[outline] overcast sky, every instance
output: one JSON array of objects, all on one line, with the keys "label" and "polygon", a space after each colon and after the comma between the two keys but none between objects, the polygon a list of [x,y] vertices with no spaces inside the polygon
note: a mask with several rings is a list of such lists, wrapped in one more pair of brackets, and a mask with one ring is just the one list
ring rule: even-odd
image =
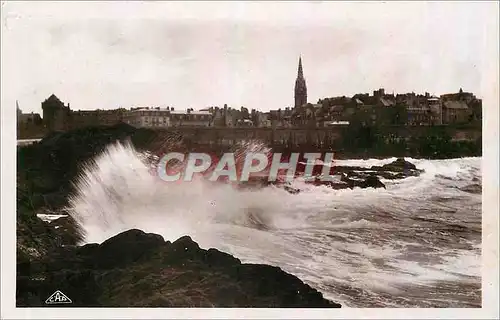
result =
[{"label": "overcast sky", "polygon": [[491,38],[497,4],[484,2],[404,3],[342,3],[333,2],[247,2],[243,3],[161,2],[86,2],[45,3],[33,2],[11,2],[2,4],[2,106],[14,106],[17,99],[23,112],[41,112],[40,102],[53,93],[75,110],[140,106],[173,106],[179,109],[191,108],[198,109],[213,105],[254,108],[264,110],[293,106],[293,92],[299,54],[302,56],[309,101],[315,103],[319,98],[373,91],[382,87],[388,92],[410,92],[438,94],[457,91],[461,88],[481,95],[482,74],[488,69],[484,53],[486,44]]}]

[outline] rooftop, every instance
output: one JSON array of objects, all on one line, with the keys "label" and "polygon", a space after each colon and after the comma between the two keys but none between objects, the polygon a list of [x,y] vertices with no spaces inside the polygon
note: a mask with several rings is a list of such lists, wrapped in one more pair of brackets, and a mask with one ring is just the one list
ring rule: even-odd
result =
[{"label": "rooftop", "polygon": [[449,109],[468,109],[468,108],[467,104],[463,101],[448,101],[444,102],[445,107]]}]

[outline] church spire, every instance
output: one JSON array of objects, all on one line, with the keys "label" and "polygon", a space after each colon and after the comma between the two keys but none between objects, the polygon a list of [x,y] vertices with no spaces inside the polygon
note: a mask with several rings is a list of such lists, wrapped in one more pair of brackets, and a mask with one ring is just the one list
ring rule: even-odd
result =
[{"label": "church spire", "polygon": [[303,73],[302,61],[301,56],[299,56],[299,60],[298,71],[296,80],[295,85],[295,107],[300,107],[305,104],[307,103],[307,91],[306,82]]},{"label": "church spire", "polygon": [[299,56],[299,60],[298,73],[297,77],[303,78],[303,72],[302,63],[301,56]]}]

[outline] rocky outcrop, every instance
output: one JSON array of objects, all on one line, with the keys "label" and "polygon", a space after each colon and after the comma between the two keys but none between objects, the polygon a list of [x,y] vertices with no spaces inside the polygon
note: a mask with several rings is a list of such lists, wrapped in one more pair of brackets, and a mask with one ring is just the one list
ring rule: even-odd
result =
[{"label": "rocky outcrop", "polygon": [[49,222],[49,226],[53,228],[54,233],[59,240],[58,243],[62,246],[72,246],[76,245],[81,242],[85,235],[81,229],[78,226],[77,222],[70,216],[65,216]]},{"label": "rocky outcrop", "polygon": [[339,304],[324,299],[320,293],[297,278],[276,267],[257,264],[242,264],[239,259],[215,249],[203,250],[188,236],[183,237],[172,243],[155,234],[149,234],[133,229],[117,235],[100,244],[89,244],[79,247],[65,247],[32,261],[29,267],[22,269],[17,279],[17,307],[35,307],[45,305],[45,301],[54,291],[59,290],[72,300],[72,304],[60,305],[67,307],[252,307],[340,308]]},{"label": "rocky outcrop", "polygon": [[[322,179],[322,175],[323,165],[316,165],[313,170],[313,178],[306,179],[305,182],[316,186],[326,186],[335,190],[361,188],[386,188],[384,183],[380,180],[381,178],[394,180],[395,179],[402,179],[411,176],[417,176],[423,171],[417,169],[414,165],[405,161],[403,165],[399,160],[386,165],[378,167],[372,166],[371,168],[348,166],[333,166],[330,171],[330,175],[338,178],[331,181]],[[294,188],[284,181],[275,181],[269,182],[267,176],[262,176],[258,177],[253,177],[250,181],[237,185],[241,189],[252,189],[266,187],[272,185],[282,188],[292,194],[296,194],[300,193],[300,189]],[[305,166],[299,166],[295,176],[299,177],[304,174]]]},{"label": "rocky outcrop", "polygon": [[376,175],[370,175],[365,178],[355,179],[351,179],[347,174],[341,173],[339,181],[323,181],[320,177],[316,177],[315,179],[307,182],[316,186],[326,186],[331,188],[335,190],[347,189],[362,188],[384,188],[385,190],[385,186]]},{"label": "rocky outcrop", "polygon": [[385,190],[385,186],[376,175],[370,175],[364,180],[360,183],[359,182],[359,187],[362,188],[384,188]]},{"label": "rocky outcrop", "polygon": [[396,158],[398,159],[392,162],[393,163],[386,164],[382,166],[372,166],[371,169],[374,170],[390,171],[395,172],[404,172],[412,170],[417,170],[416,166],[413,164],[407,161],[403,158]]}]

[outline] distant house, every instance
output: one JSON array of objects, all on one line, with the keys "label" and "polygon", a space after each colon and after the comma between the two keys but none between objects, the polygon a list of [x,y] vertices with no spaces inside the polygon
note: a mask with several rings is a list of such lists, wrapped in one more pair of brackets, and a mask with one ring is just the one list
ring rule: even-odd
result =
[{"label": "distant house", "polygon": [[188,126],[207,127],[211,126],[212,120],[212,114],[208,111],[194,111],[193,109],[189,109],[185,111],[177,111],[175,110],[170,112],[170,120],[171,126]]},{"label": "distant house", "polygon": [[465,101],[445,101],[443,104],[443,124],[449,124],[464,123],[468,121],[471,114],[471,112]]},{"label": "distant house", "polygon": [[165,108],[155,107],[151,108],[147,107],[148,108],[135,108],[125,112],[124,118],[124,122],[137,127],[164,128],[170,127],[191,126],[197,126],[206,127],[211,126],[213,117],[211,112],[207,110],[194,111],[193,109],[183,110],[177,110],[169,107]]},{"label": "distant house", "polygon": [[436,97],[432,97],[428,99],[428,103],[430,111],[430,123],[436,125],[444,124],[443,123],[443,111],[442,104],[440,99]]},{"label": "distant house", "polygon": [[413,125],[426,125],[430,123],[430,107],[425,103],[419,103],[415,101],[416,102],[412,104],[407,106],[408,120],[408,124]]},{"label": "distant house", "polygon": [[99,109],[95,110],[86,110],[70,111],[70,128],[79,128],[88,126],[109,125],[114,125],[123,121],[125,109],[120,109],[104,110]]},{"label": "distant house", "polygon": [[17,124],[20,125],[31,125],[29,124],[37,125],[41,125],[42,121],[41,117],[39,113],[34,113],[32,112],[27,114],[22,112],[22,111],[19,107],[18,103],[16,100],[17,118]]},{"label": "distant house", "polygon": [[[441,95],[442,107],[442,123],[446,124],[465,123],[470,121],[473,119],[478,119],[478,115],[482,106],[481,101],[475,97],[472,93],[465,92],[460,88],[459,92],[455,93],[445,94]],[[477,108],[479,105],[479,111]]]},{"label": "distant house", "polygon": [[125,112],[122,120],[126,123],[136,127],[154,127],[158,128],[163,127],[170,127],[170,108],[158,108],[141,107],[137,108],[133,108]]}]

